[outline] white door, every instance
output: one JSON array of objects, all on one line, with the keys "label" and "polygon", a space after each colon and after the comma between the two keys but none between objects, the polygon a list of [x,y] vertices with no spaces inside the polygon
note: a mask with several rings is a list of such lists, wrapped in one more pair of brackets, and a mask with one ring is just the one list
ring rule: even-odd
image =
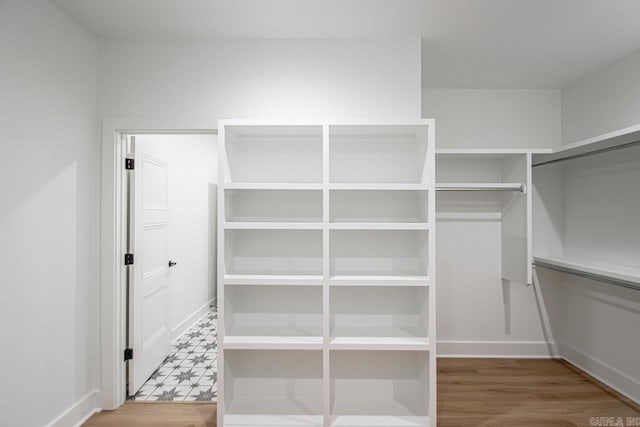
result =
[{"label": "white door", "polygon": [[168,215],[168,167],[166,158],[153,143],[144,143],[139,139],[135,144],[134,193],[133,227],[134,237],[133,247],[134,259],[134,270],[131,294],[130,332],[132,340],[133,358],[129,363],[129,393],[134,394],[144,383],[170,352],[169,300]]}]

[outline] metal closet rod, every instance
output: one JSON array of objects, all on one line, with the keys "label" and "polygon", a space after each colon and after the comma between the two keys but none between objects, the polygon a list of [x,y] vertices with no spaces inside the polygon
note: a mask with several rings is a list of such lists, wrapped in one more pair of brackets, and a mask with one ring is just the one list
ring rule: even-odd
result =
[{"label": "metal closet rod", "polygon": [[560,158],[546,161],[539,163],[533,164],[532,167],[536,167],[559,162],[580,158],[603,153],[613,151],[630,147],[640,143],[640,140],[635,141],[623,144],[582,153]]},{"label": "metal closet rod", "polygon": [[473,186],[463,187],[438,187],[436,184],[436,191],[515,191],[523,193],[526,191],[526,184],[521,184],[517,187],[477,187]]},{"label": "metal closet rod", "polygon": [[547,264],[541,264],[535,263],[532,265],[536,268],[543,268],[568,274],[604,283],[638,291],[640,291],[640,285],[637,285],[607,277],[599,275],[582,272],[572,269],[565,268],[556,266],[552,266]]}]

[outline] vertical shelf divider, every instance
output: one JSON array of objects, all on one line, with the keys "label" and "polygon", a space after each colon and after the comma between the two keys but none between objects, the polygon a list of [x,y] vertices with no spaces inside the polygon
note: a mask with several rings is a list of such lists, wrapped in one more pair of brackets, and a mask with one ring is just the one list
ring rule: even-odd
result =
[{"label": "vertical shelf divider", "polygon": [[[430,341],[429,368],[429,406],[428,411],[430,418],[430,427],[436,427],[437,419],[437,383],[436,379],[437,371],[436,306],[436,264],[435,260],[436,248],[436,228],[434,225],[429,232],[429,254],[428,275],[432,280],[432,285],[429,287],[428,296],[428,333]],[[425,164],[427,169],[423,175],[423,180],[426,179],[429,193],[427,197],[428,203],[428,222],[435,225],[436,221],[435,177],[435,120],[429,120],[427,139],[428,137],[427,155]]]},{"label": "vertical shelf divider", "polygon": [[329,126],[324,123],[323,128],[323,242],[323,349],[323,427],[330,427],[331,423],[331,401],[330,378],[330,354],[329,350],[330,334],[330,290],[329,285],[330,269],[329,238],[330,202],[329,183],[330,167],[329,163],[330,159],[329,150]]}]

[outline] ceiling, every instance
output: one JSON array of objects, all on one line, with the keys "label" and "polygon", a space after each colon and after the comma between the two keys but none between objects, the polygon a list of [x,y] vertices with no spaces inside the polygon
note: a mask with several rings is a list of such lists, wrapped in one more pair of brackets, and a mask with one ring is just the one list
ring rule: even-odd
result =
[{"label": "ceiling", "polygon": [[422,38],[422,71],[423,87],[510,88],[559,88],[640,48],[640,1],[636,0],[51,0],[98,37],[109,39],[152,39],[267,38],[372,38],[418,36]]}]

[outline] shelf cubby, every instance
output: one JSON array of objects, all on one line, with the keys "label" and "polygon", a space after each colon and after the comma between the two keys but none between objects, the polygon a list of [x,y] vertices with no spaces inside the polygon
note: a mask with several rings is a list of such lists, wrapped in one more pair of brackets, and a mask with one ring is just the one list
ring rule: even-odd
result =
[{"label": "shelf cubby", "polygon": [[322,230],[225,230],[224,234],[225,246],[225,274],[231,275],[282,276],[309,276],[322,274],[323,247]]},{"label": "shelf cubby", "polygon": [[429,222],[428,213],[428,192],[405,190],[396,191],[386,190],[331,190],[330,195],[330,220],[331,224],[348,223],[425,223]]},{"label": "shelf cubby", "polygon": [[237,126],[231,125],[224,127],[224,156],[227,161],[222,163],[223,168],[224,182],[233,183],[321,183],[323,174],[322,155],[322,143],[323,139],[322,126],[311,126],[297,125],[287,126],[273,125],[251,126]]},{"label": "shelf cubby", "polygon": [[425,183],[427,179],[425,172],[428,145],[426,136],[427,128],[423,126],[363,125],[335,125],[329,127],[330,175],[330,183],[412,183],[416,184]]},{"label": "shelf cubby", "polygon": [[330,298],[330,325],[331,343],[334,348],[341,347],[367,346],[369,348],[427,348],[429,343],[428,334],[428,287],[383,286],[377,287],[355,286],[331,287]]},{"label": "shelf cubby", "polygon": [[426,280],[428,273],[428,231],[386,230],[330,230],[330,271],[333,278],[356,276],[363,276],[373,280],[379,279],[384,280],[402,279],[413,280],[422,278]]},{"label": "shelf cubby", "polygon": [[[229,286],[225,291],[225,344],[242,345],[249,345],[253,343],[292,345],[298,344],[303,345],[322,344],[322,330],[323,304],[322,287],[318,286],[299,286],[301,287],[248,285],[246,286]],[[295,304],[290,303],[295,300]]]},{"label": "shelf cubby", "polygon": [[321,427],[323,423],[323,351],[308,350],[224,350],[224,386],[225,405],[224,426],[284,426],[306,426]]},{"label": "shelf cubby", "polygon": [[429,353],[421,351],[372,351],[336,350],[331,352],[330,362],[331,378],[331,426],[418,426],[425,427],[429,426]]},{"label": "shelf cubby", "polygon": [[322,225],[323,216],[323,196],[321,190],[261,190],[239,189],[226,189],[225,194],[225,222],[230,223],[315,223]]}]

